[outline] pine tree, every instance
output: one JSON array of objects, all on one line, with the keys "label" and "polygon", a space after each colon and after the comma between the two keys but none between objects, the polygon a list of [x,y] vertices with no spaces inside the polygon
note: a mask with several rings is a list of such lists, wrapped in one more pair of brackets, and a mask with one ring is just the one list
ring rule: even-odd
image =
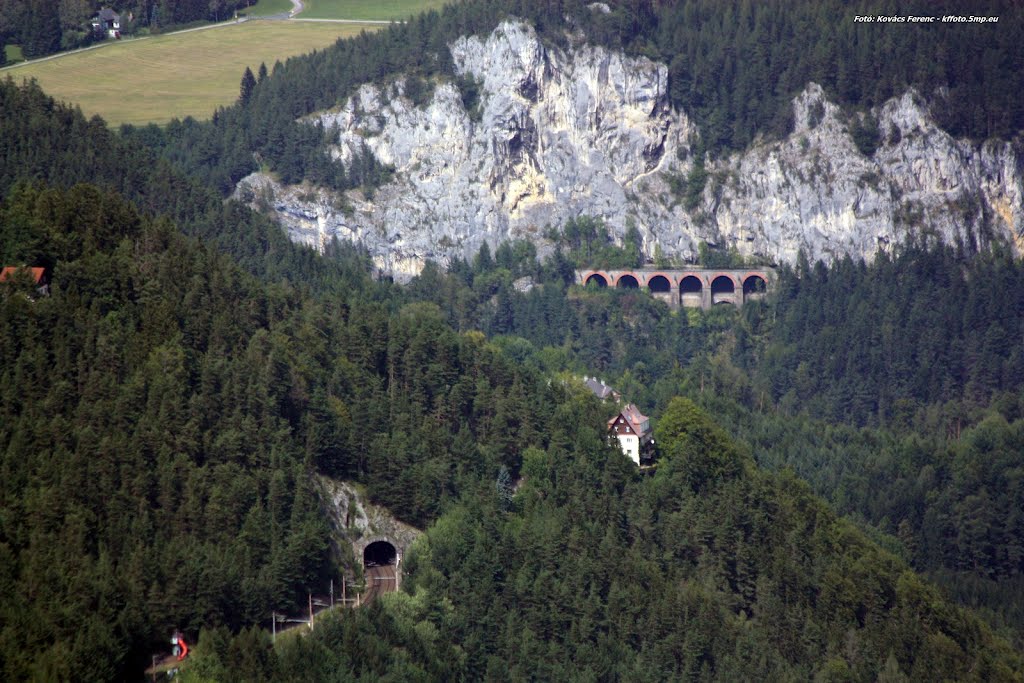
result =
[{"label": "pine tree", "polygon": [[256,79],[249,67],[247,66],[242,77],[240,85],[240,90],[239,103],[243,105],[247,104],[250,99],[256,84]]},{"label": "pine tree", "polygon": [[32,0],[26,15],[28,20],[23,28],[22,48],[25,58],[39,57],[59,51],[61,43],[61,29],[57,3],[46,0]]}]

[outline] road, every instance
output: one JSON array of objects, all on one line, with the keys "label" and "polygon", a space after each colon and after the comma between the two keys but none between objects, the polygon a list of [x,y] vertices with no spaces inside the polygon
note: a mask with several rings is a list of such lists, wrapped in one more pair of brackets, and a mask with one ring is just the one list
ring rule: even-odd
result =
[{"label": "road", "polygon": [[380,594],[395,591],[397,582],[396,579],[396,568],[391,565],[378,566],[366,568],[366,590],[362,596],[362,603],[367,604]]}]

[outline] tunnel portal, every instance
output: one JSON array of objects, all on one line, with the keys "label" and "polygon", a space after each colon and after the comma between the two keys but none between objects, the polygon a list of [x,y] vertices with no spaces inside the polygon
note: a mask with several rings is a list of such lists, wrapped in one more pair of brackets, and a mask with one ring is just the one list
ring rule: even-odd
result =
[{"label": "tunnel portal", "polygon": [[363,553],[364,567],[371,567],[397,564],[397,551],[394,545],[387,541],[376,541],[368,544]]}]

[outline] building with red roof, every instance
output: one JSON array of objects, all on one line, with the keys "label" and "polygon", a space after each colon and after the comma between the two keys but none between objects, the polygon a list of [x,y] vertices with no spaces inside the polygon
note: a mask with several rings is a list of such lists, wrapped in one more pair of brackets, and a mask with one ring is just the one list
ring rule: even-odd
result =
[{"label": "building with red roof", "polygon": [[48,295],[49,291],[49,283],[45,267],[32,267],[4,266],[0,272],[0,283],[6,282],[14,277],[20,272],[27,272],[29,276],[36,286],[37,292],[41,295]]}]

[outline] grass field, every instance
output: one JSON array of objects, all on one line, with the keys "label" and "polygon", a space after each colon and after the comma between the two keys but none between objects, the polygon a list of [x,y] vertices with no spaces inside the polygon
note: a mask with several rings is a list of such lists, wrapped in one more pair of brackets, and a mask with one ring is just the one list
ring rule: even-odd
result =
[{"label": "grass field", "polygon": [[99,113],[111,126],[126,123],[162,123],[189,115],[199,119],[209,118],[218,106],[230,104],[238,97],[240,79],[247,65],[256,73],[260,61],[272,68],[274,61],[328,46],[340,37],[350,36],[374,27],[355,24],[276,21],[252,21],[217,28],[113,43],[100,48],[66,55],[55,59],[29,63],[0,70],[0,78],[11,77],[16,80],[35,78],[46,92],[58,99],[79,105],[87,116]]},{"label": "grass field", "polygon": [[23,58],[21,47],[16,45],[5,45],[5,54],[7,63],[12,63],[21,61]]},{"label": "grass field", "polygon": [[439,9],[451,0],[303,0],[307,8],[297,17],[304,18],[375,20],[403,19],[429,9]]},{"label": "grass field", "polygon": [[243,14],[251,17],[275,15],[289,12],[292,8],[292,4],[290,0],[260,0],[252,6],[244,10],[240,10],[239,15]]}]

